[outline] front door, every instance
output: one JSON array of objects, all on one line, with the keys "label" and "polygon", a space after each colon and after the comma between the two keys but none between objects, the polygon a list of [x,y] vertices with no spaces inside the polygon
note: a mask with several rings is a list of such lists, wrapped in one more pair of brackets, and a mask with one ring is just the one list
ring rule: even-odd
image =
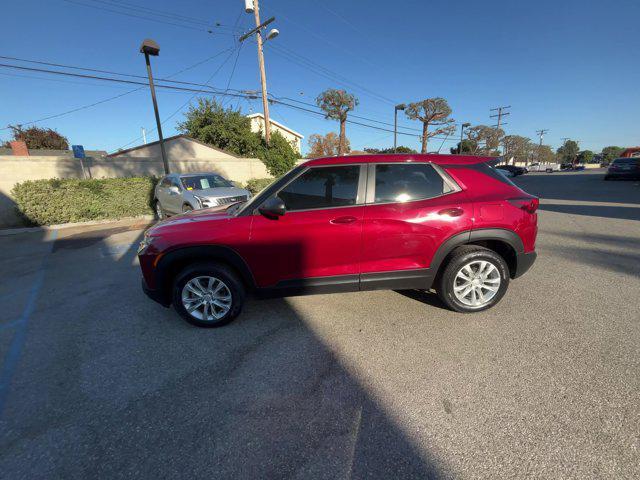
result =
[{"label": "front door", "polygon": [[366,167],[359,165],[310,167],[275,194],[285,202],[286,213],[276,219],[270,219],[256,213],[253,217],[249,249],[245,254],[259,287],[281,287],[341,285],[343,290],[357,290],[363,216],[364,190]]}]

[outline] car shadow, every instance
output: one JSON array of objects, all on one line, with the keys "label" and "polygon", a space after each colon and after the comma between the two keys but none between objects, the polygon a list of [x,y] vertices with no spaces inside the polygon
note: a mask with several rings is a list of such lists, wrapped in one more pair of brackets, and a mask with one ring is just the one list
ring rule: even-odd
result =
[{"label": "car shadow", "polygon": [[[31,298],[0,299],[0,312],[9,312],[8,303],[31,302],[23,308],[24,329],[19,331],[21,345],[12,356],[13,371],[2,377],[7,397],[0,414],[0,470],[6,478],[99,478],[122,477],[173,478],[441,478],[444,467],[423,446],[419,446],[374,395],[310,326],[306,318],[285,299],[250,301],[239,319],[220,329],[198,329],[183,322],[174,311],[150,302],[141,291],[135,250],[143,232],[122,227],[106,227],[73,233],[59,231],[57,240],[47,236],[8,240],[0,238],[0,268],[17,255],[25,256],[24,267],[13,263],[13,269],[26,268],[34,251],[42,255],[41,279],[29,277],[36,284]],[[7,322],[0,334],[11,343],[18,330]],[[288,245],[289,260],[304,262],[304,248],[292,250]],[[9,356],[4,349],[3,373]]]},{"label": "car shadow", "polygon": [[445,310],[448,310],[446,306],[444,305],[435,292],[422,290],[409,289],[411,290],[393,290],[397,293],[411,299],[430,306]]}]

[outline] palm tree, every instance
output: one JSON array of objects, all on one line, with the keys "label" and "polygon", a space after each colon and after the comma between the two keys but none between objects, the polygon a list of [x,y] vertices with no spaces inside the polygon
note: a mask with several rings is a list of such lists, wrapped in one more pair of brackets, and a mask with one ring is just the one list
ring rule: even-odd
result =
[{"label": "palm tree", "polygon": [[[427,149],[428,139],[434,136],[443,134],[450,135],[455,131],[454,119],[450,118],[451,110],[446,100],[440,97],[436,97],[409,104],[405,109],[405,113],[410,120],[418,120],[423,123],[422,144],[421,154],[427,153]],[[430,132],[428,127],[432,125],[438,128]]]},{"label": "palm tree", "polygon": [[346,153],[346,137],[345,126],[347,118],[347,113],[355,108],[359,102],[357,98],[353,95],[348,93],[344,90],[332,89],[330,88],[321,93],[316,99],[317,106],[325,112],[325,118],[330,119],[339,120],[340,124],[339,144],[338,149],[338,155],[342,155]]}]

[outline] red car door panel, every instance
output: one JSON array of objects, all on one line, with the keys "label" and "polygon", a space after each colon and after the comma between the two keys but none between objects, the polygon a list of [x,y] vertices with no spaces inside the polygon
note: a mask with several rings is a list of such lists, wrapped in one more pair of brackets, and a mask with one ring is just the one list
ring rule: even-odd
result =
[{"label": "red car door panel", "polygon": [[362,223],[364,207],[360,206],[290,212],[274,220],[258,215],[253,216],[250,241],[245,256],[260,288],[272,286],[282,281],[318,277],[358,274],[358,262],[360,254]]},{"label": "red car door panel", "polygon": [[473,214],[472,204],[468,203],[464,191],[459,191],[435,198],[401,203],[370,204],[365,207],[363,230],[363,247],[361,261],[361,272],[366,273],[428,268],[437,249],[447,238],[462,231],[471,229]]}]

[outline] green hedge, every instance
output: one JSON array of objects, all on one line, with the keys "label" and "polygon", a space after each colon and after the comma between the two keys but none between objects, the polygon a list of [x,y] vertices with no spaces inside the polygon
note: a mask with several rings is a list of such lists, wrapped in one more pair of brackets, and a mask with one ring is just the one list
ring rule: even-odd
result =
[{"label": "green hedge", "polygon": [[15,185],[11,193],[26,224],[33,225],[46,225],[104,219],[115,219],[154,213],[151,204],[153,197],[153,192],[157,179],[150,177],[118,178],[84,180],[74,179],[50,179],[26,181]]},{"label": "green hedge", "polygon": [[253,179],[249,180],[245,186],[246,189],[250,191],[254,195],[259,192],[275,181],[275,179],[271,178],[260,178],[258,179]]}]

